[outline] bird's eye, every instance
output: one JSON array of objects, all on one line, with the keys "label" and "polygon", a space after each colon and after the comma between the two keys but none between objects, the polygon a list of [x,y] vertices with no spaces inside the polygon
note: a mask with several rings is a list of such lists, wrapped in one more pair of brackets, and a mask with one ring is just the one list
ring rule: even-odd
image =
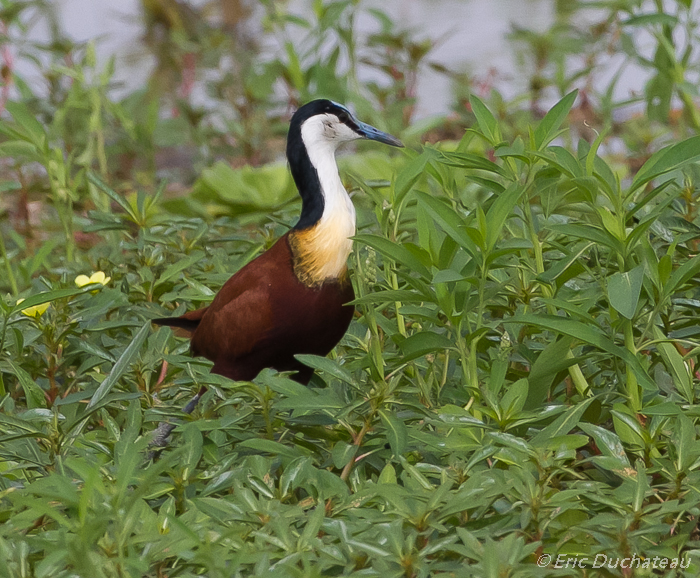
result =
[{"label": "bird's eye", "polygon": [[348,122],[349,118],[348,112],[342,111],[341,112],[337,114],[337,118],[338,118],[340,122],[344,123]]}]

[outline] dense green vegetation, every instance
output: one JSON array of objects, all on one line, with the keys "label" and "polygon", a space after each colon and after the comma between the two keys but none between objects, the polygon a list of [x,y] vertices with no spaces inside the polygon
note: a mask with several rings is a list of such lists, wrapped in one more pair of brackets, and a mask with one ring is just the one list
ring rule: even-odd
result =
[{"label": "dense green vegetation", "polygon": [[[92,45],[74,46],[52,25],[52,44],[40,47],[20,40],[35,18],[55,23],[48,3],[0,1],[4,38],[43,75],[48,94],[40,93],[5,64],[2,74],[18,96],[3,103],[0,258],[0,577],[370,576],[697,576],[700,571],[700,467],[698,363],[700,127],[696,105],[698,26],[690,2],[558,2],[556,24],[542,34],[515,31],[532,90],[511,101],[464,74],[455,73],[455,114],[418,125],[412,122],[415,85],[432,45],[396,28],[385,15],[352,2],[313,2],[312,19],[303,21],[272,2],[259,4],[268,34],[284,48],[272,57],[193,11],[182,19],[183,4],[145,0],[146,44],[158,63],[146,90],[117,99],[110,90],[112,69],[98,69]],[[287,118],[280,110],[319,95],[353,104],[360,118],[400,135],[409,145],[405,151],[362,149],[341,159],[342,175],[357,207],[359,232],[350,264],[359,314],[331,358],[305,358],[318,372],[308,389],[268,370],[252,382],[234,382],[208,373],[210,363],[187,355],[188,344],[147,320],[206,304],[231,274],[270,245],[293,223],[300,207],[284,165],[279,162]],[[615,100],[616,75],[600,94],[592,82],[611,54],[646,70],[651,80],[632,100]],[[171,444],[154,463],[146,460],[148,442],[159,420],[180,420]],[[190,103],[187,78],[199,73],[214,106],[200,109]],[[355,20],[364,11],[382,26],[370,38],[356,35]],[[203,384],[210,389],[191,418],[178,411]],[[359,62],[385,76],[374,85],[358,82]],[[650,55],[638,45],[641,31],[655,43]],[[289,41],[294,26],[307,29],[304,42]],[[584,562],[555,568],[558,555]],[[613,567],[592,568],[604,555]]]}]

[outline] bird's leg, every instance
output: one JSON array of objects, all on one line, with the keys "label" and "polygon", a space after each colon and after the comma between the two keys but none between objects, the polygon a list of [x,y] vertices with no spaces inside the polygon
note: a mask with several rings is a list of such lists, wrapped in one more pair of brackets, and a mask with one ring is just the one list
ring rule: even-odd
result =
[{"label": "bird's leg", "polygon": [[[177,424],[166,422],[161,422],[155,431],[153,439],[150,446],[157,449],[151,450],[147,456],[149,460],[157,457],[164,448],[167,447],[169,441],[168,439],[171,433],[177,426]],[[201,398],[207,390],[207,387],[202,387],[198,392],[186,405],[182,410],[184,414],[190,414],[193,412]]]}]

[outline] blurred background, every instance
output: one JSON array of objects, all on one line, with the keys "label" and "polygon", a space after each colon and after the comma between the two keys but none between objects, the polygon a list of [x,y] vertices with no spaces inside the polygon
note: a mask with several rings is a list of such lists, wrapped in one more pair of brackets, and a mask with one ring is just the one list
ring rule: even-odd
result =
[{"label": "blurred background", "polygon": [[[700,122],[693,100],[697,91],[696,20],[690,0],[646,2],[642,0],[364,0],[289,0],[123,0],[115,3],[89,0],[0,1],[1,111],[8,100],[18,101],[49,130],[49,136],[70,158],[71,189],[77,208],[96,205],[79,169],[91,167],[112,185],[152,187],[167,178],[167,199],[192,193],[191,199],[170,203],[169,210],[207,214],[228,210],[232,204],[257,203],[258,191],[250,191],[247,199],[236,198],[242,176],[234,170],[283,162],[283,146],[289,116],[300,103],[322,96],[348,104],[361,118],[402,137],[409,145],[461,139],[474,120],[468,99],[473,92],[506,124],[506,138],[527,134],[527,128],[568,91],[581,90],[569,120],[574,135],[592,141],[601,130],[609,130],[600,150],[635,169],[662,143],[697,130]],[[20,213],[28,213],[31,196],[47,186],[20,158],[0,164],[6,182],[21,183]],[[287,190],[260,206],[268,207],[295,194]],[[10,158],[18,152],[6,147],[0,152]]]}]

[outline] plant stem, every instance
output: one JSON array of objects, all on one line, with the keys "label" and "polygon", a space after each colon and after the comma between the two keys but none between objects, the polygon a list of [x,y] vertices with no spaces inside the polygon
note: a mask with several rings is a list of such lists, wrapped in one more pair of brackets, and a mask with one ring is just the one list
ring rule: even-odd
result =
[{"label": "plant stem", "polygon": [[[528,216],[527,222],[531,240],[534,249],[535,257],[535,262],[537,275],[541,275],[545,270],[544,265],[542,245],[534,226],[534,214],[533,216],[530,208],[523,213]],[[592,396],[591,389],[578,363],[568,367],[569,375],[577,390],[581,396]],[[553,293],[550,287],[545,283],[540,283],[541,292],[544,297],[549,299],[553,297]],[[551,304],[547,304],[547,310],[549,314],[556,315],[556,307]],[[566,355],[567,360],[575,357],[570,349]]]},{"label": "plant stem", "polygon": [[[376,409],[369,418],[364,422],[363,426],[360,431],[355,438],[353,444],[359,448],[361,445],[364,437],[370,428],[370,424],[372,421],[376,412]],[[346,481],[350,474],[353,466],[355,462],[355,457],[347,463],[343,469],[340,476],[341,480]]]},{"label": "plant stem", "polygon": [[[637,378],[629,364],[626,365],[626,385],[630,408],[637,414],[641,409],[641,398]],[[625,347],[631,354],[636,356],[636,349],[634,341],[632,320],[625,320],[624,327]]]},{"label": "plant stem", "polygon": [[6,247],[2,233],[0,231],[0,254],[4,261],[8,279],[12,291],[13,297],[17,297],[18,293],[18,288],[17,284],[7,253]]}]

